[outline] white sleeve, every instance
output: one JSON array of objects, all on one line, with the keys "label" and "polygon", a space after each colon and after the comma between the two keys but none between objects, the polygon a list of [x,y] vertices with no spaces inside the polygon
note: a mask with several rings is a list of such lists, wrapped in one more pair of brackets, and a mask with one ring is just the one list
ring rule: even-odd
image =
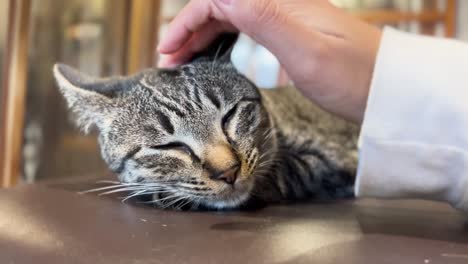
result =
[{"label": "white sleeve", "polygon": [[454,40],[440,39],[413,35],[385,27],[378,53],[364,119],[359,140],[359,162],[355,189],[357,197],[402,198],[418,198],[444,201],[462,210],[468,211],[468,45]]}]

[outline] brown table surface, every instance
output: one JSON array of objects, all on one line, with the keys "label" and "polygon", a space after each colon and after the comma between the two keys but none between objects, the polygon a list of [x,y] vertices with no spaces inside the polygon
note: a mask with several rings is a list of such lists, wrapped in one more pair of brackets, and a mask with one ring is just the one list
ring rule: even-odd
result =
[{"label": "brown table surface", "polygon": [[468,263],[468,222],[464,216],[447,206],[437,203],[417,201],[387,201],[365,200],[330,203],[309,203],[271,206],[255,212],[189,212],[163,211],[130,203],[124,204],[115,198],[92,195],[79,195],[69,186],[26,185],[11,189],[0,189],[0,264],[38,263],[129,263],[133,264],[150,263],[313,263],[357,263],[361,264],[402,263]]}]

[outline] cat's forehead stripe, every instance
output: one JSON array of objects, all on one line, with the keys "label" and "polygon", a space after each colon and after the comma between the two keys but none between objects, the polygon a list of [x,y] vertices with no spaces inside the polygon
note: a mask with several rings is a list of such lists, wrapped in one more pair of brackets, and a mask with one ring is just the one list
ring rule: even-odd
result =
[{"label": "cat's forehead stripe", "polygon": [[213,105],[218,109],[220,109],[221,105],[221,104],[217,96],[218,95],[212,92],[214,91],[207,91],[205,94],[206,96]]},{"label": "cat's forehead stripe", "polygon": [[160,111],[155,111],[160,125],[166,132],[170,134],[174,134],[174,126],[171,121],[170,117],[167,116],[167,115]]}]

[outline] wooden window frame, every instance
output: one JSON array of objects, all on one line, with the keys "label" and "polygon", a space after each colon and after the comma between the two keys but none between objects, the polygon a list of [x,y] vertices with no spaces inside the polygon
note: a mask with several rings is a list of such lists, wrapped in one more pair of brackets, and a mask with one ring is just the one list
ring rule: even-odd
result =
[{"label": "wooden window frame", "polygon": [[128,31],[126,62],[127,66],[126,71],[127,74],[132,74],[142,69],[155,66],[157,59],[156,44],[158,41],[158,35],[160,22],[161,0],[130,0],[129,5],[130,12],[128,24]]},{"label": "wooden window frame", "polygon": [[24,118],[24,109],[26,94],[27,62],[29,38],[29,24],[31,4],[31,0],[9,0],[9,6],[7,32],[5,51],[5,59],[3,65],[4,81],[3,81],[0,125],[0,187],[8,187],[17,183],[21,172],[21,154]]}]

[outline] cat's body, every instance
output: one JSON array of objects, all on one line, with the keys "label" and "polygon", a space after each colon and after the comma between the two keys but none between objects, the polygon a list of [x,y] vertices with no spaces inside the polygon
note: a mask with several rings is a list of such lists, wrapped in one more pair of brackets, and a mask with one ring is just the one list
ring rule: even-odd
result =
[{"label": "cat's body", "polygon": [[[331,198],[348,198],[353,196],[354,177],[357,161],[357,142],[358,130],[357,126],[322,110],[305,97],[293,87],[283,87],[275,89],[260,89],[264,105],[271,116],[277,141],[274,165],[269,170],[267,178],[274,182],[282,200],[294,200],[308,198],[326,199]],[[268,199],[273,200],[277,193]],[[268,193],[265,189],[264,196]]]},{"label": "cat's body", "polygon": [[238,72],[223,53],[228,53],[229,49],[223,49],[221,44],[212,58],[205,54],[199,59],[175,69],[149,69],[134,76],[109,79],[95,79],[82,75],[68,66],[58,65],[54,68],[54,73],[61,90],[77,117],[78,124],[85,128],[96,126],[99,130],[99,141],[103,158],[134,196],[147,195],[159,206],[196,209],[202,207],[223,209],[247,206],[253,201],[272,202],[310,198],[342,198],[352,196],[356,159],[357,127],[322,111],[293,88],[280,88],[272,90],[260,90]]}]

